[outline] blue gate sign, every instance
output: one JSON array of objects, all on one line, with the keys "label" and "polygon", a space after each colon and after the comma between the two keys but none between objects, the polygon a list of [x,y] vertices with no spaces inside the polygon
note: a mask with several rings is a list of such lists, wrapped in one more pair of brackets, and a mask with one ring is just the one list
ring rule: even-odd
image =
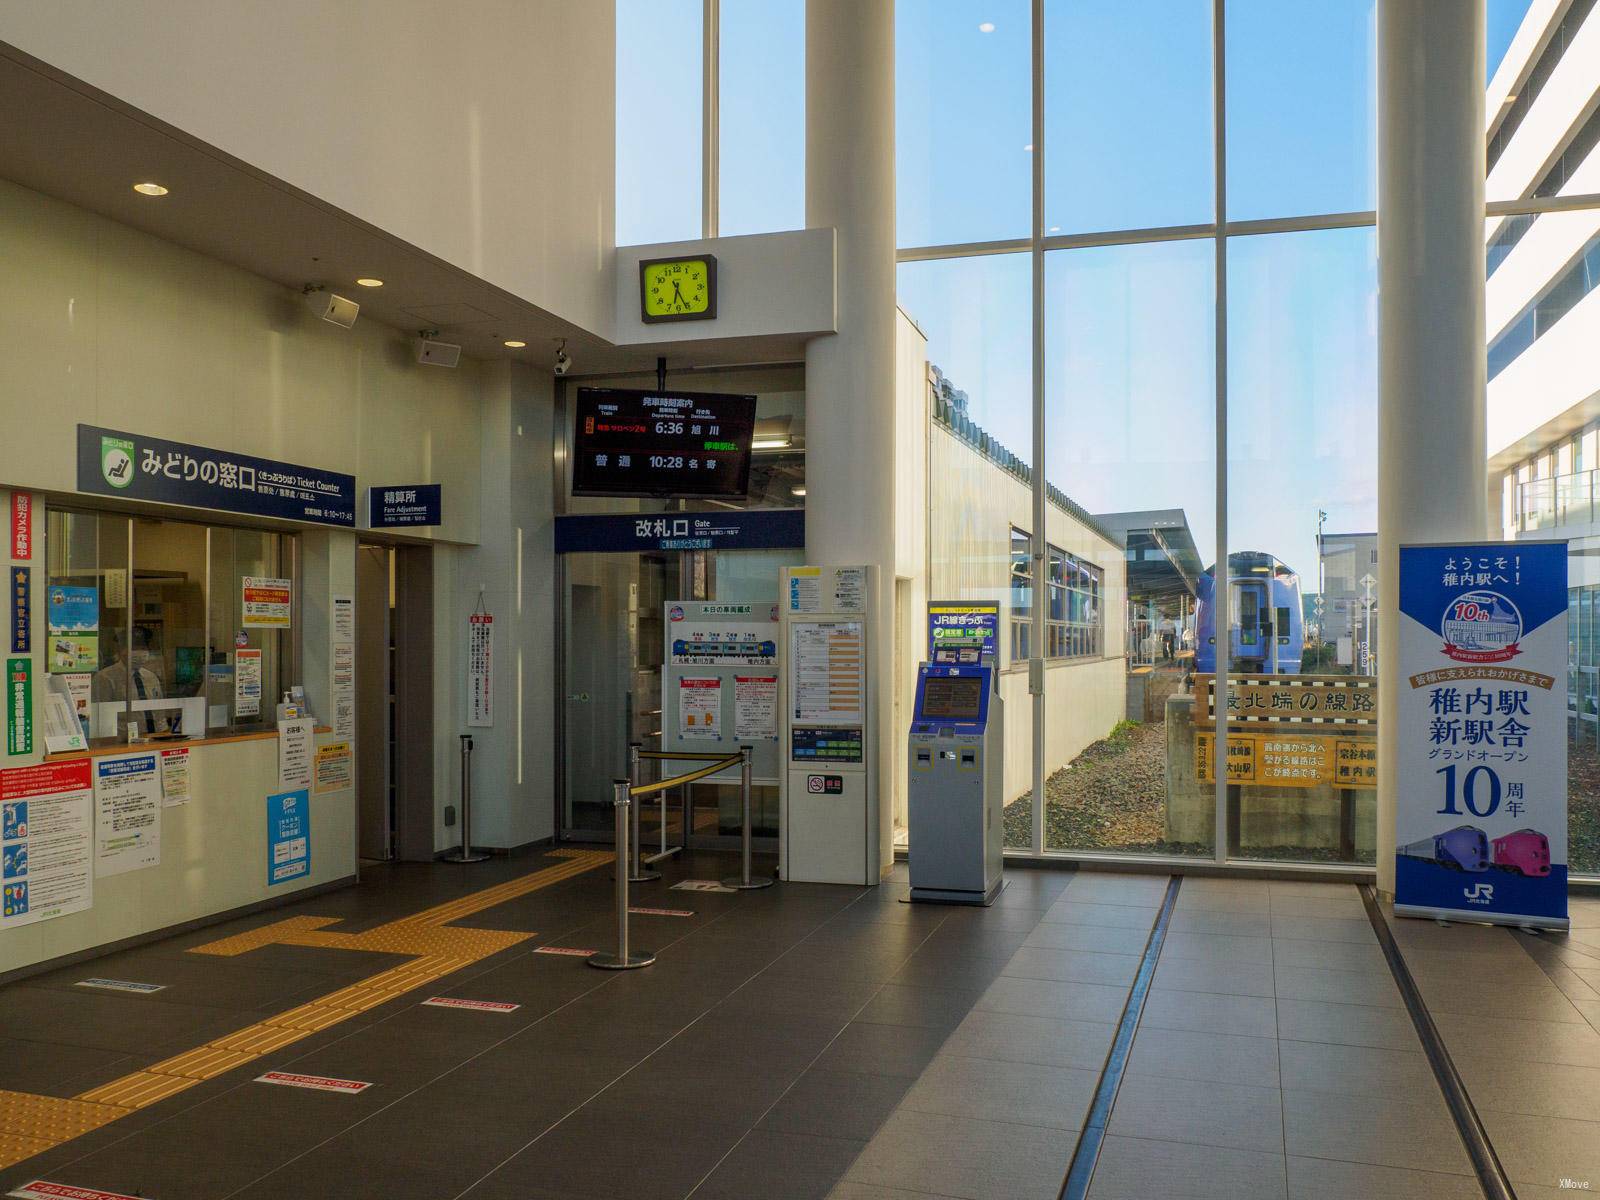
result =
[{"label": "blue gate sign", "polygon": [[648,552],[759,549],[796,549],[804,547],[804,509],[748,509],[647,514],[583,514],[558,516],[555,520],[555,550],[557,554],[584,552]]},{"label": "blue gate sign", "polygon": [[355,476],[233,452],[85,425],[78,425],[77,490],[95,494],[337,526],[355,526]]},{"label": "blue gate sign", "polygon": [[308,790],[295,790],[267,796],[267,881],[269,886],[310,875],[310,820]]},{"label": "blue gate sign", "polygon": [[1562,541],[1407,546],[1400,548],[1398,655],[1399,661],[1395,913],[1563,928],[1567,927],[1567,546]]}]

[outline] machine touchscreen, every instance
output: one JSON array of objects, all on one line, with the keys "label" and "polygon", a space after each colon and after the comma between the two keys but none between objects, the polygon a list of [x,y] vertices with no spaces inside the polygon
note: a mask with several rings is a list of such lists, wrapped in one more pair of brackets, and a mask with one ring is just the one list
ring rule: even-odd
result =
[{"label": "machine touchscreen", "polygon": [[924,681],[921,716],[926,718],[976,722],[980,719],[984,680],[979,676],[946,677],[929,675]]}]

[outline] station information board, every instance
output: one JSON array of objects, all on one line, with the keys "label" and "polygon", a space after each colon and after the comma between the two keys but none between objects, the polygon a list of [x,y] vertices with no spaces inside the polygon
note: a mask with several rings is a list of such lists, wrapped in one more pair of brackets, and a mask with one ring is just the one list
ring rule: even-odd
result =
[{"label": "station information board", "polygon": [[575,496],[688,497],[733,497],[747,494],[756,403],[754,395],[579,388],[576,399],[572,492]]}]

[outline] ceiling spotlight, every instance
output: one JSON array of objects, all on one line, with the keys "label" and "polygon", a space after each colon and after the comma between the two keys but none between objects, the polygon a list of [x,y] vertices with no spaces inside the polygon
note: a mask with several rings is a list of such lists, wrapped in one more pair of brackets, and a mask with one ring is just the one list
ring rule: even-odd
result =
[{"label": "ceiling spotlight", "polygon": [[303,299],[312,312],[320,319],[347,329],[356,323],[360,307],[358,303],[328,291],[323,285],[307,283],[302,290]]},{"label": "ceiling spotlight", "polygon": [[984,21],[978,27],[979,31],[986,34],[994,32],[996,27],[993,22]]},{"label": "ceiling spotlight", "polygon": [[503,345],[508,348],[517,349],[523,348],[528,344],[522,340],[511,339],[503,341]]},{"label": "ceiling spotlight", "polygon": [[167,195],[169,191],[167,187],[154,182],[141,182],[133,185],[133,190],[147,196],[157,197]]},{"label": "ceiling spotlight", "polygon": [[360,286],[370,288],[383,287],[384,281],[374,277],[360,277],[354,281]]}]

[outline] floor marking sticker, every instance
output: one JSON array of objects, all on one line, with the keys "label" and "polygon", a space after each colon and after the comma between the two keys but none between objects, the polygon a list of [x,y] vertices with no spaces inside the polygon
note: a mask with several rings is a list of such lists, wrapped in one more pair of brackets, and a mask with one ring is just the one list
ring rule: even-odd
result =
[{"label": "floor marking sticker", "polygon": [[670,890],[681,890],[710,893],[734,893],[737,889],[727,886],[716,880],[687,879],[672,885]]},{"label": "floor marking sticker", "polygon": [[88,1189],[37,1180],[9,1192],[6,1196],[26,1200],[136,1200],[136,1198],[123,1194],[94,1189]]},{"label": "floor marking sticker", "polygon": [[165,990],[166,985],[100,978],[90,978],[78,982],[73,986],[147,994]]},{"label": "floor marking sticker", "polygon": [[648,907],[630,907],[629,912],[636,915],[648,915],[678,917],[692,917],[698,914],[694,910],[688,910]]},{"label": "floor marking sticker", "polygon": [[355,1094],[374,1086],[369,1082],[349,1080],[273,1071],[256,1077],[255,1081],[259,1082],[346,1094]]},{"label": "floor marking sticker", "polygon": [[535,948],[534,953],[543,954],[589,957],[598,952],[596,950],[548,945]]},{"label": "floor marking sticker", "polygon": [[508,1013],[521,1008],[520,1004],[505,1002],[483,1001],[445,997],[431,997],[421,1003],[425,1006],[503,1013]]}]

